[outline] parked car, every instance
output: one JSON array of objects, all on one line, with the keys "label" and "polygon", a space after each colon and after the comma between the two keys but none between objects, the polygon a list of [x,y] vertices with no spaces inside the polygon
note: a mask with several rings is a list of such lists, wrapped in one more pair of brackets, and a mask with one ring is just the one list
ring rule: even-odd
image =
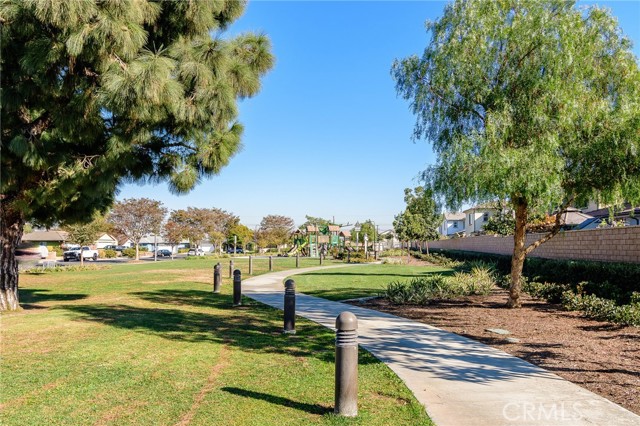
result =
[{"label": "parked car", "polygon": [[[235,253],[239,253],[240,254],[244,253],[243,248],[239,247],[238,246],[235,250]],[[229,254],[233,254],[234,252],[234,248],[230,246],[230,247],[227,248],[227,253]]]},{"label": "parked car", "polygon": [[187,256],[204,256],[205,253],[204,252],[201,248],[196,248],[198,249],[191,249],[187,252]]},{"label": "parked car", "polygon": [[156,255],[159,257],[170,257],[172,256],[172,252],[170,250],[166,249],[159,249],[158,251],[157,249]]},{"label": "parked car", "polygon": [[125,249],[128,248],[122,245],[108,245],[103,248],[105,250],[113,250],[121,252]]},{"label": "parked car", "polygon": [[63,261],[75,260],[80,261],[80,255],[84,259],[90,259],[94,261],[98,259],[98,254],[97,250],[92,250],[87,246],[82,247],[78,247],[68,251],[63,252]]}]

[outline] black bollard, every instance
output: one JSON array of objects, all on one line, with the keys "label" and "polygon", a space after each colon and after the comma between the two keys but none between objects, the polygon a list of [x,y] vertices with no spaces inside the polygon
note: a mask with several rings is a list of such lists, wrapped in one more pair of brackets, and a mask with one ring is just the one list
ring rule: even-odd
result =
[{"label": "black bollard", "polygon": [[350,252],[347,252],[347,263],[351,263],[350,258],[351,255]]},{"label": "black bollard", "polygon": [[221,265],[222,264],[218,263],[214,266],[214,273],[213,282],[214,284],[213,289],[213,293],[220,293],[221,277]]},{"label": "black bollard", "polygon": [[296,253],[296,268],[299,268],[299,253]]},{"label": "black bollard", "polygon": [[285,282],[284,303],[284,327],[283,332],[286,334],[296,334],[295,327],[295,284],[294,280],[290,279]]},{"label": "black bollard", "polygon": [[273,269],[273,261],[272,256],[269,256],[269,271],[271,272]]},{"label": "black bollard", "polygon": [[229,267],[229,278],[232,278],[233,276],[234,261],[232,260],[230,260]]},{"label": "black bollard", "polygon": [[378,251],[376,250],[374,250],[374,260],[377,261],[378,259]]},{"label": "black bollard", "polygon": [[322,266],[323,262],[323,257],[322,252],[319,257],[319,265]]},{"label": "black bollard", "polygon": [[253,275],[253,258],[250,254],[249,259],[249,270],[248,274],[251,275]]},{"label": "black bollard", "polygon": [[334,413],[341,416],[354,417],[358,415],[357,402],[358,378],[358,354],[357,331],[357,318],[353,313],[346,311],[340,314],[336,319],[335,391],[335,402]]},{"label": "black bollard", "polygon": [[241,306],[241,271],[237,268],[233,273],[233,306]]}]

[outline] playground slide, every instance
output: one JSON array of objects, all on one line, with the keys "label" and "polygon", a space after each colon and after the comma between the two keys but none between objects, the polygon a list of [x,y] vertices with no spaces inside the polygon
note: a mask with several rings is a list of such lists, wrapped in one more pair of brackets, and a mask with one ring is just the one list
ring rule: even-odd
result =
[{"label": "playground slide", "polygon": [[293,256],[300,250],[304,249],[308,244],[308,242],[306,241],[301,244],[297,244],[293,246],[291,250],[288,253],[287,251],[287,256]]}]

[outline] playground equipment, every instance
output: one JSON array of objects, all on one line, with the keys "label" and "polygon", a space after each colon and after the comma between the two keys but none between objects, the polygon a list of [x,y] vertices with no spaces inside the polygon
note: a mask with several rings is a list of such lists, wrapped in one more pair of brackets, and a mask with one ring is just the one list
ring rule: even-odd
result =
[{"label": "playground equipment", "polygon": [[290,256],[300,253],[302,256],[317,257],[321,254],[325,257],[331,249],[336,248],[340,251],[344,250],[348,241],[350,240],[350,235],[349,231],[341,231],[339,225],[329,225],[321,226],[309,225],[303,230],[296,230],[293,235],[294,247],[286,254]]}]

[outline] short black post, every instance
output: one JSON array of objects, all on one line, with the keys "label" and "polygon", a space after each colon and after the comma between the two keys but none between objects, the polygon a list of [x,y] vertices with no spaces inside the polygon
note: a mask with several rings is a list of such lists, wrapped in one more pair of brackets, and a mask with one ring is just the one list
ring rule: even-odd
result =
[{"label": "short black post", "polygon": [[351,253],[349,250],[347,253],[347,263],[351,263],[350,256],[351,258]]},{"label": "short black post", "polygon": [[269,257],[269,271],[271,272],[273,269],[273,259],[271,255]]},{"label": "short black post", "polygon": [[299,268],[299,253],[296,253],[296,268]]},{"label": "short black post", "polygon": [[230,260],[229,267],[229,278],[231,278],[233,277],[234,261],[232,260]]},{"label": "short black post", "polygon": [[334,413],[338,415],[349,417],[354,417],[358,415],[357,402],[358,378],[358,354],[357,331],[357,318],[353,313],[346,311],[340,314],[336,319],[336,340],[335,373],[335,402]]},{"label": "short black post", "polygon": [[237,268],[233,273],[233,306],[241,306],[241,271]]},{"label": "short black post", "polygon": [[319,265],[322,266],[323,262],[323,257],[322,253],[320,253],[319,260]]},{"label": "short black post", "polygon": [[283,330],[285,334],[296,334],[295,325],[295,284],[294,280],[290,279],[285,282],[284,303],[284,330]]},{"label": "short black post", "polygon": [[378,259],[378,251],[376,250],[374,250],[374,260],[377,261]]},{"label": "short black post", "polygon": [[220,293],[221,277],[221,264],[218,262],[214,267],[213,288],[213,293]]},{"label": "short black post", "polygon": [[253,258],[250,254],[249,259],[249,270],[248,274],[251,275],[253,275]]}]

